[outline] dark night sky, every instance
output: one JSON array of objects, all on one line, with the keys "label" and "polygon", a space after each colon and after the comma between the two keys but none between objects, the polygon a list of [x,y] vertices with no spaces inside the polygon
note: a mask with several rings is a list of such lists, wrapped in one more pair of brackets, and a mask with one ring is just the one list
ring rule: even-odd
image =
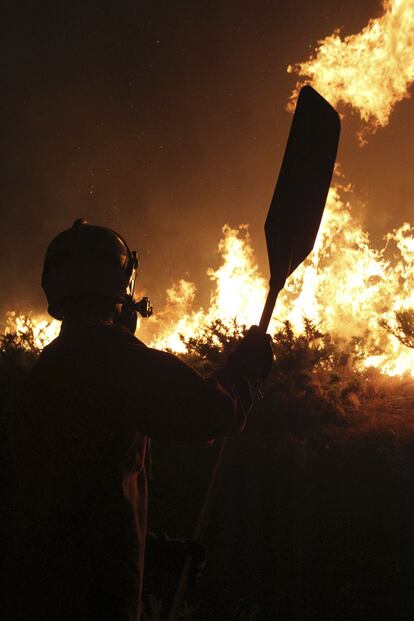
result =
[{"label": "dark night sky", "polygon": [[[3,125],[1,287],[0,311],[10,308],[44,310],[40,280],[43,252],[51,238],[78,217],[116,229],[140,253],[142,269],[141,285],[160,307],[164,291],[174,278],[187,277],[207,291],[206,267],[217,265],[216,247],[223,224],[251,223],[252,238],[264,272],[267,268],[262,228],[292,118],[283,110],[296,78],[285,71],[288,64],[307,59],[319,41],[340,26],[344,35],[357,32],[382,11],[379,0],[354,3],[343,0],[294,0],[284,3],[273,0],[129,2],[8,2],[3,14],[2,53],[3,82],[2,121]],[[412,174],[414,117],[411,99],[398,105],[389,126],[371,138],[367,147],[359,149],[355,135],[359,123],[349,115],[344,120],[339,160],[348,179],[354,183],[359,197],[367,203],[367,227],[376,239],[389,228],[411,218]]]}]

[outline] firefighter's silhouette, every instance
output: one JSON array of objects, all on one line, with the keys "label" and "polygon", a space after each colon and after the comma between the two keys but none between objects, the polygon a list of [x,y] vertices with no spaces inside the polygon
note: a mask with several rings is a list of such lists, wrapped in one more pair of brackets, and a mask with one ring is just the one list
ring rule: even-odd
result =
[{"label": "firefighter's silhouette", "polygon": [[24,388],[11,431],[11,438],[18,488],[15,524],[10,544],[13,560],[8,619],[62,621],[139,621],[147,520],[146,454],[148,441],[151,436],[173,440],[203,441],[234,434],[243,428],[250,405],[248,382],[266,375],[271,365],[272,355],[268,338],[251,329],[239,348],[215,376],[204,379],[174,355],[147,347],[134,336],[137,304],[133,298],[132,285],[137,265],[136,258],[122,238],[112,230],[77,220],[74,225],[57,236],[47,249],[42,280],[50,315],[62,321],[60,335],[44,349]]}]

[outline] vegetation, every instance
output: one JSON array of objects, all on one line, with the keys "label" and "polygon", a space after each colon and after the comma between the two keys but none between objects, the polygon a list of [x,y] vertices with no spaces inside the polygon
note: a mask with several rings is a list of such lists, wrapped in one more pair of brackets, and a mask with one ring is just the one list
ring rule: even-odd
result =
[{"label": "vegetation", "polygon": [[[275,361],[270,378],[261,386],[246,432],[229,442],[221,474],[221,480],[208,534],[209,558],[207,568],[193,592],[185,618],[203,621],[298,619],[296,620],[411,619],[414,603],[412,584],[414,567],[414,382],[410,377],[387,378],[374,369],[362,369],[359,363],[360,341],[347,342],[322,332],[311,322],[306,320],[303,333],[296,336],[287,321],[274,336]],[[151,529],[180,536],[190,536],[205,491],[217,448],[167,446],[153,442],[153,481],[151,487]],[[8,334],[0,337],[0,374],[3,424],[10,394],[39,354],[29,328],[24,335]],[[202,336],[187,340],[188,353],[182,357],[203,373],[212,372],[235,345],[245,329],[236,325],[228,329],[216,321]],[[402,343],[412,347],[414,317],[398,316],[397,330]],[[166,606],[155,594],[148,599],[147,619],[162,619]]]},{"label": "vegetation", "polygon": [[408,308],[395,312],[395,325],[392,325],[387,319],[383,318],[379,319],[379,324],[398,339],[404,345],[411,348],[414,348],[414,308]]},{"label": "vegetation", "polygon": [[[414,567],[414,382],[411,377],[386,377],[374,368],[366,369],[360,364],[361,338],[349,342],[322,332],[310,321],[305,321],[304,333],[296,335],[287,321],[273,337],[275,360],[271,376],[261,387],[262,398],[258,398],[245,433],[228,444],[217,500],[211,522],[208,539],[210,551],[209,563],[198,593],[199,619],[296,619],[304,620],[411,619],[413,608],[412,578]],[[189,534],[197,512],[189,510],[188,498],[193,498],[196,508],[200,507],[214,458],[205,454],[206,468],[188,476],[188,463],[199,464],[199,457],[194,450],[161,447],[154,443],[154,501],[161,504],[168,519],[152,514],[159,529],[187,527],[181,534]],[[220,350],[231,351],[240,335],[240,330],[226,330],[216,322],[201,337],[187,341],[189,353],[184,358],[206,373],[220,363]],[[169,493],[163,485],[175,475],[183,484],[183,494]],[[400,335],[409,343],[411,323],[399,321]],[[177,520],[166,511],[173,506]],[[163,470],[164,458],[169,465]],[[170,464],[177,464],[172,473]]]}]

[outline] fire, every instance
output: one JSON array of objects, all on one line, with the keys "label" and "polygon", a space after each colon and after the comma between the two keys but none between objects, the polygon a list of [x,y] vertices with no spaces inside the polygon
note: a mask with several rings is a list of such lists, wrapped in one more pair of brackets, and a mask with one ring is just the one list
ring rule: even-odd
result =
[{"label": "fire", "polygon": [[210,279],[216,285],[211,294],[209,307],[205,312],[202,308],[191,311],[196,292],[195,285],[181,280],[167,292],[167,304],[155,320],[151,345],[160,349],[168,348],[178,352],[183,352],[185,347],[180,335],[186,338],[200,334],[214,320],[221,320],[223,324],[230,327],[235,322],[239,325],[250,325],[260,320],[260,308],[263,304],[266,296],[266,282],[260,274],[256,264],[247,225],[241,225],[238,230],[225,225],[223,229],[224,238],[219,242],[218,250],[222,258],[222,265],[216,270],[210,268],[207,273]]},{"label": "fire", "polygon": [[352,209],[348,189],[334,187],[330,191],[322,225],[312,255],[290,278],[280,299],[278,315],[289,319],[299,331],[304,314],[314,321],[324,330],[347,338],[368,336],[361,355],[364,366],[377,366],[386,374],[397,375],[407,372],[414,373],[414,350],[409,349],[384,330],[378,322],[381,317],[386,318],[393,325],[396,311],[414,307],[414,277],[412,271],[412,264],[414,257],[414,230],[407,222],[386,236],[383,248],[375,249],[371,246],[368,234],[363,229]]},{"label": "fire", "polygon": [[366,127],[372,131],[387,125],[392,111],[396,103],[409,96],[409,88],[414,79],[414,0],[383,0],[383,14],[375,19],[371,19],[365,28],[359,33],[341,38],[339,30],[319,42],[315,53],[310,59],[288,67],[288,72],[299,74],[301,79],[292,95],[291,105],[295,102],[299,87],[307,80],[334,106],[341,102],[352,106],[359,114]]},{"label": "fire", "polygon": [[[312,254],[291,276],[279,297],[270,329],[271,334],[280,326],[282,320],[289,319],[297,333],[303,329],[303,317],[311,318],[322,330],[348,339],[366,336],[360,353],[362,366],[376,366],[387,375],[399,375],[409,371],[414,377],[414,350],[408,348],[378,324],[379,317],[386,317],[392,326],[396,310],[414,307],[414,274],[411,266],[414,260],[414,230],[407,222],[386,236],[383,248],[375,249],[371,246],[368,234],[362,227],[352,209],[350,189],[339,186],[331,189],[320,231]],[[267,286],[257,267],[246,225],[234,230],[226,226],[219,247],[223,264],[216,270],[209,270],[208,275],[215,285],[208,310],[191,310],[195,295],[195,286],[183,281],[168,291],[168,303],[155,325],[157,332],[150,345],[161,348],[168,347],[176,351],[184,351],[184,345],[177,334],[187,337],[198,334],[215,319],[221,319],[227,326],[235,319],[242,324],[258,323],[266,294]]]},{"label": "fire", "polygon": [[6,313],[6,323],[4,331],[4,335],[17,334],[19,343],[22,349],[29,349],[33,346],[38,349],[41,349],[58,336],[60,329],[60,323],[55,320],[50,320],[41,316],[37,316],[18,314],[14,311]]},{"label": "fire", "polygon": [[[219,318],[227,327],[250,325],[258,322],[267,291],[266,281],[260,274],[255,260],[247,225],[241,225],[237,230],[225,225],[223,229],[224,238],[219,242],[218,250],[222,258],[222,264],[215,270],[211,268],[207,273],[210,280],[214,285],[208,309],[194,309],[197,290],[195,284],[182,279],[172,285],[166,292],[166,301],[163,309],[147,322],[140,322],[139,334],[143,333],[145,339],[152,346],[161,349],[170,349],[178,353],[186,350],[183,340],[202,333],[203,329]],[[16,331],[24,335],[33,328],[35,345],[41,349],[59,333],[59,323],[55,321],[49,322],[45,318],[31,317],[9,313],[7,319],[6,333]]]},{"label": "fire", "polygon": [[[321,227],[312,255],[291,275],[279,297],[270,330],[273,334],[283,320],[288,319],[296,331],[302,331],[304,315],[313,320],[321,330],[348,338],[368,336],[361,345],[361,365],[376,366],[385,374],[396,375],[408,372],[414,376],[414,350],[405,346],[378,324],[379,317],[386,317],[392,325],[395,311],[414,307],[414,230],[407,222],[387,235],[382,249],[375,249],[371,246],[368,234],[362,227],[352,209],[352,192],[349,188],[338,186],[331,189]],[[194,284],[181,279],[167,291],[167,299],[164,307],[153,319],[143,322],[138,334],[144,331],[151,346],[181,352],[186,351],[183,339],[198,335],[215,320],[219,319],[227,326],[250,325],[259,321],[267,290],[267,284],[257,266],[247,225],[234,229],[226,225],[218,248],[222,265],[207,272],[213,287],[208,308],[195,307],[196,289]],[[59,322],[31,319],[36,343],[41,348],[57,334]],[[27,331],[27,319],[10,313],[8,330]]]}]

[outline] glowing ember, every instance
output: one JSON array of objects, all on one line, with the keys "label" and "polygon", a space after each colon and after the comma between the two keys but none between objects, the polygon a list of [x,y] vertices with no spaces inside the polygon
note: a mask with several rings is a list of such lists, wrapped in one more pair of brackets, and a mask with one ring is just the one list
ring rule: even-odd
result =
[{"label": "glowing ember", "polygon": [[303,78],[298,84],[292,96],[292,104],[296,99],[299,87],[305,82],[309,82],[334,106],[341,102],[351,105],[357,110],[361,118],[373,130],[387,125],[391,113],[396,103],[409,96],[408,89],[414,79],[414,0],[384,0],[383,7],[384,12],[380,17],[370,20],[366,27],[359,33],[341,38],[338,30],[320,42],[315,54],[309,60],[288,67],[288,71],[296,73]]}]

